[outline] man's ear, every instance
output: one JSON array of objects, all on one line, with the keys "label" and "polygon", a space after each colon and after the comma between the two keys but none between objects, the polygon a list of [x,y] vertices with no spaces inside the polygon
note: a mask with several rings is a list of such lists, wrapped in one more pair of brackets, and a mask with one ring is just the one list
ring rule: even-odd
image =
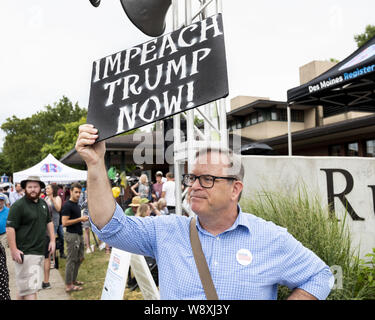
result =
[{"label": "man's ear", "polygon": [[233,184],[233,191],[232,195],[233,199],[234,200],[238,201],[236,200],[240,197],[239,196],[243,189],[243,183],[241,181],[235,180]]}]

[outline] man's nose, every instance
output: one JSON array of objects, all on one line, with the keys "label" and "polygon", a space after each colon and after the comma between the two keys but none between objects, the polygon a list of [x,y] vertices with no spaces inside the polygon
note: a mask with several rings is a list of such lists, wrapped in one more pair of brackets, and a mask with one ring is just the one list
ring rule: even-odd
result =
[{"label": "man's nose", "polygon": [[193,189],[200,189],[203,187],[200,185],[199,178],[196,178],[194,182],[191,187]]}]

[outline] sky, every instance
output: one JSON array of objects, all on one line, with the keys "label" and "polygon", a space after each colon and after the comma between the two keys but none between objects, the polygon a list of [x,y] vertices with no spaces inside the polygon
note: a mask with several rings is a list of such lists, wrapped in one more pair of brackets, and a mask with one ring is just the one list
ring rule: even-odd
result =
[{"label": "sky", "polygon": [[[0,0],[0,27],[1,33],[0,56],[0,95],[1,101],[0,124],[15,115],[19,118],[25,118],[43,109],[47,105],[52,105],[64,96],[83,107],[88,105],[92,65],[93,61],[142,43],[151,39],[136,28],[126,16],[119,0],[102,0],[99,8],[94,8],[88,0],[66,0],[62,1],[44,0]],[[223,0],[223,16],[229,87],[228,106],[231,98],[240,95],[267,97],[273,100],[285,101],[287,90],[299,85],[299,67],[313,60],[344,59],[357,48],[353,36],[364,31],[367,24],[374,24],[375,0],[317,0],[313,1],[299,0]],[[171,14],[168,13],[166,32],[172,32]],[[0,130],[0,148],[3,143],[5,133]],[[199,0],[192,0],[195,7]],[[180,0],[181,6],[185,2]]]}]

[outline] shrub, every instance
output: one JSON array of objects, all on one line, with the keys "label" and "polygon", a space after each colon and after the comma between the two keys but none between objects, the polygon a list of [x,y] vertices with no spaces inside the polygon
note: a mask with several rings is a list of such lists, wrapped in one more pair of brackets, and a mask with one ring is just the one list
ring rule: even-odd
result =
[{"label": "shrub", "polygon": [[[327,299],[375,299],[375,268],[375,252],[367,256],[373,259],[369,262],[358,259],[358,250],[352,247],[350,233],[345,221],[346,214],[341,222],[326,208],[322,207],[320,199],[316,196],[309,194],[305,188],[300,188],[296,195],[277,193],[263,190],[251,199],[242,199],[241,204],[244,212],[248,212],[283,227],[306,247],[313,251],[318,256],[333,270],[342,269],[342,281],[337,282]],[[280,286],[278,298],[284,299],[291,293],[288,288]]]}]

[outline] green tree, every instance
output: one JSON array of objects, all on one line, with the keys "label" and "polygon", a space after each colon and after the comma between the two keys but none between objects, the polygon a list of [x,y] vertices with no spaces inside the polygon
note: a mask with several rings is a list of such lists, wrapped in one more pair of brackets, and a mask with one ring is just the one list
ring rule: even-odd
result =
[{"label": "green tree", "polygon": [[12,172],[11,173],[10,165],[7,160],[3,153],[4,152],[0,152],[0,175],[4,174],[4,173],[9,176]]},{"label": "green tree", "polygon": [[78,127],[82,124],[86,123],[86,117],[82,117],[79,121],[70,122],[63,125],[63,130],[60,130],[55,133],[54,140],[52,144],[45,143],[42,148],[41,152],[43,158],[50,153],[56,158],[58,159],[71,150],[75,145],[78,135]]},{"label": "green tree", "polygon": [[358,48],[362,46],[369,40],[373,37],[375,36],[375,25],[367,25],[364,33],[358,34],[354,36],[354,40],[356,41]]},{"label": "green tree", "polygon": [[31,116],[24,119],[20,119],[15,116],[9,118],[1,125],[1,129],[6,133],[5,141],[3,147],[3,156],[5,160],[9,164],[11,172],[23,170],[37,163],[43,159],[42,147],[46,144],[53,144],[56,131],[64,130],[64,124],[78,121],[83,117],[87,117],[87,110],[79,107],[77,103],[75,105],[66,97],[64,97],[52,106],[48,105],[42,110]]},{"label": "green tree", "polygon": [[38,155],[40,146],[38,138],[34,137],[34,132],[31,118],[20,119],[15,116],[8,118],[1,128],[7,133],[3,147],[3,155],[7,163],[9,163],[11,172],[19,171],[37,163],[39,159]]}]

